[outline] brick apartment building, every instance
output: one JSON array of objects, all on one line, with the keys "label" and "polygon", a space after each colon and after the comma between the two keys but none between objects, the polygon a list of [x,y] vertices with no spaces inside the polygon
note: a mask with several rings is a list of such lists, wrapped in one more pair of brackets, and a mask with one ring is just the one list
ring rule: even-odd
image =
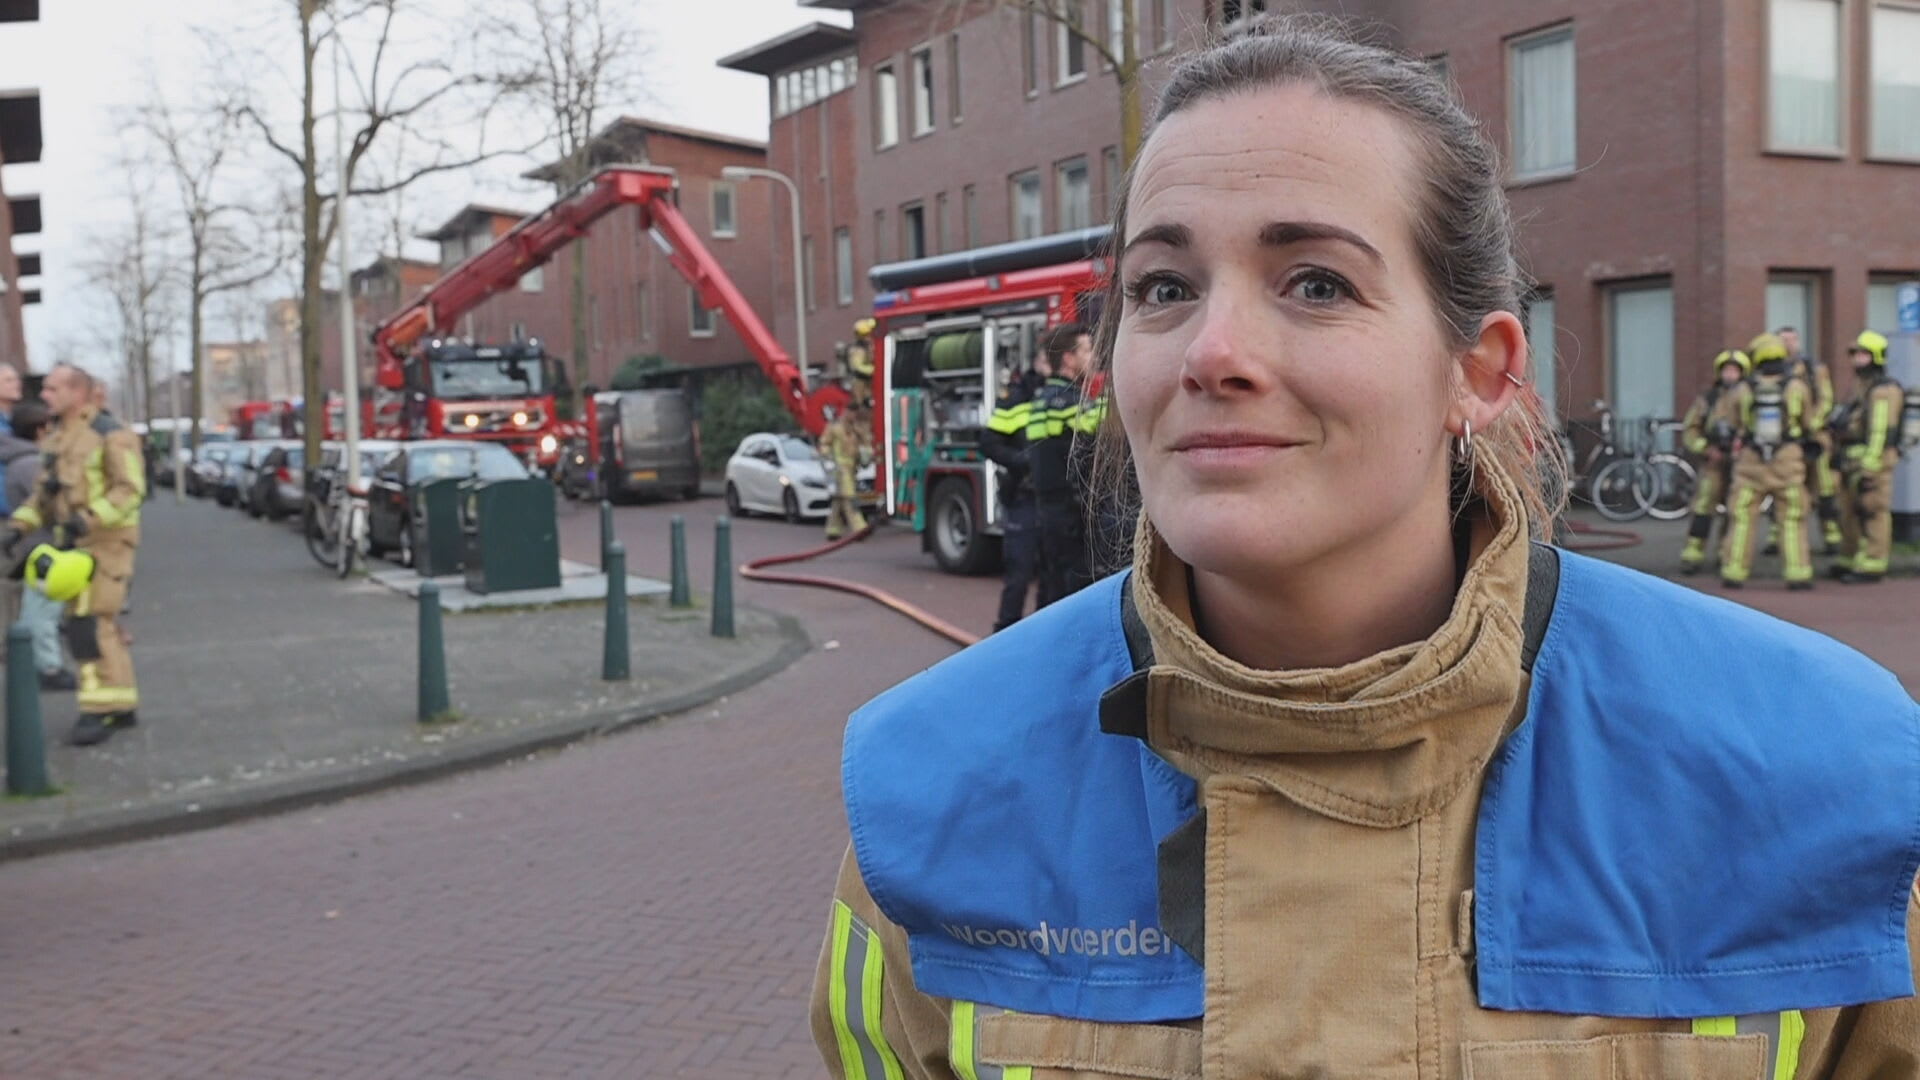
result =
[{"label": "brick apartment building", "polygon": [[[1443,67],[1503,149],[1533,297],[1527,316],[1541,361],[1538,380],[1563,415],[1591,416],[1593,399],[1609,398],[1624,416],[1675,414],[1707,378],[1710,356],[1781,323],[1801,326],[1815,355],[1833,362],[1863,326],[1892,330],[1894,284],[1920,275],[1920,229],[1912,210],[1920,190],[1920,5],[1911,0],[1378,0],[1134,0],[1148,98],[1164,80],[1166,59],[1225,23],[1280,7],[1337,11],[1375,21],[1390,41]],[[836,341],[873,300],[865,275],[874,264],[1071,229],[1106,219],[1122,173],[1118,90],[1093,53],[1045,18],[953,0],[804,0],[799,7],[851,11],[852,29],[815,23],[720,60],[721,66],[767,76],[771,117],[768,164],[802,184],[813,341]],[[1123,0],[1079,0],[1085,24],[1112,40]],[[774,227],[776,294],[792,258],[783,218]]]},{"label": "brick apartment building", "polygon": [[[24,307],[40,302],[41,255],[16,252],[14,237],[40,233],[41,204],[38,196],[8,196],[0,179],[0,362],[28,371],[28,361],[24,324]],[[0,84],[0,178],[9,164],[27,164],[39,161],[43,144],[39,91]],[[0,0],[0,25],[35,23],[38,18],[38,0]]]},{"label": "brick apartment building", "polygon": [[[585,237],[587,270],[587,366],[575,381],[605,388],[626,361],[653,356],[666,372],[706,371],[752,363],[739,336],[718,312],[698,307],[691,288],[639,227],[633,211],[615,211]],[[775,199],[787,198],[769,182],[722,180],[724,167],[765,167],[767,154],[762,143],[635,118],[621,118],[599,133],[592,153],[595,165],[630,163],[672,168],[679,178],[679,208],[754,309],[766,320],[793,303],[776,301],[772,272]],[[555,356],[575,356],[571,312],[572,251],[567,249],[473,311],[463,320],[461,335],[481,342],[539,338]],[[527,214],[517,210],[470,204],[425,236],[441,245],[440,271],[450,269],[512,228]],[[528,173],[529,178],[552,180],[551,166]]]}]

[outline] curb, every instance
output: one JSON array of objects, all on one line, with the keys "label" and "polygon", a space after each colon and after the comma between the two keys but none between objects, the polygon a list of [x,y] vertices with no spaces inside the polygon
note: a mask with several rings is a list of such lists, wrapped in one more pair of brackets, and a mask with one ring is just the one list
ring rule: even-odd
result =
[{"label": "curb", "polygon": [[693,709],[751,687],[781,672],[812,649],[810,640],[796,617],[761,611],[774,620],[783,642],[774,655],[742,672],[632,708],[589,714],[548,726],[473,739],[442,754],[407,761],[385,762],[332,774],[281,781],[237,792],[171,800],[125,811],[103,814],[74,825],[31,826],[19,836],[0,836],[0,863],[190,832],[426,782],[555,749],[589,738],[622,732]]}]

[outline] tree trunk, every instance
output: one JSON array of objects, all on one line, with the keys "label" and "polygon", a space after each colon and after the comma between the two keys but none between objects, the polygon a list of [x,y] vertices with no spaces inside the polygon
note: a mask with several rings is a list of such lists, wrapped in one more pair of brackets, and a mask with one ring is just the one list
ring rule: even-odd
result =
[{"label": "tree trunk", "polygon": [[1136,60],[1131,66],[1116,70],[1116,78],[1119,84],[1122,128],[1120,153],[1123,168],[1130,168],[1141,147],[1143,122],[1139,65]]},{"label": "tree trunk", "polygon": [[311,35],[317,0],[301,0],[300,14],[303,67],[302,128],[303,177],[302,204],[303,268],[300,327],[301,381],[304,400],[304,437],[306,461],[318,465],[327,409],[321,382],[321,341],[322,311],[321,273],[325,257],[320,230],[320,200],[317,188],[317,164],[315,142],[315,92],[314,77],[315,49]]},{"label": "tree trunk", "polygon": [[[203,390],[203,314],[205,302],[201,244],[196,240],[191,261],[190,309],[189,313],[190,363],[190,447],[197,453],[201,438],[201,405]],[[177,416],[173,439],[178,441]]]}]

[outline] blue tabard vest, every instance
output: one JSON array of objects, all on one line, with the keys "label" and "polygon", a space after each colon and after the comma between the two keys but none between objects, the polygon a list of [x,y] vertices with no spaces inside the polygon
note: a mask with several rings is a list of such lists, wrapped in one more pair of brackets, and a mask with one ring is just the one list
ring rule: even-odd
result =
[{"label": "blue tabard vest", "polygon": [[[1560,551],[1558,586],[1535,661],[1525,720],[1495,754],[1479,809],[1474,872],[1477,994],[1483,1008],[1607,1016],[1690,1018],[1842,1006],[1913,994],[1905,904],[1920,863],[1920,709],[1890,673],[1830,638],[1646,575]],[[859,710],[847,729],[842,775],[854,849],[866,886],[883,913],[906,931],[918,990],[1025,1012],[1107,1022],[1164,1022],[1203,1015],[1204,972],[1159,926],[1157,845],[1196,813],[1196,787],[1137,738],[1100,731],[1100,695],[1134,672],[1121,617],[1125,574],[1106,579],[916,676]]]}]

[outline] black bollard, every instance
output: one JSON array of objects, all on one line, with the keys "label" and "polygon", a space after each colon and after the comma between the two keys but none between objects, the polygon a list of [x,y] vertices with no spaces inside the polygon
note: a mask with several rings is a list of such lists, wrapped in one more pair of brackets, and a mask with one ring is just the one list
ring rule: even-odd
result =
[{"label": "black bollard", "polygon": [[732,587],[733,572],[730,541],[731,519],[722,515],[715,522],[715,569],[712,596],[711,636],[730,638],[735,636]]},{"label": "black bollard", "polygon": [[423,581],[419,595],[419,658],[418,721],[425,723],[446,719],[451,711],[444,643],[439,587],[431,581]]},{"label": "black bollard", "polygon": [[670,606],[677,609],[690,608],[692,604],[686,545],[686,524],[683,515],[674,515],[671,520],[671,583]]},{"label": "black bollard", "polygon": [[622,681],[630,678],[630,657],[624,545],[614,541],[606,550],[606,574],[607,580],[602,679],[606,681]]},{"label": "black bollard", "polygon": [[8,629],[6,644],[6,728],[5,739],[6,789],[9,795],[42,796],[56,794],[47,772],[44,735],[40,706],[38,672],[34,662],[31,631],[23,624],[15,624]]},{"label": "black bollard", "polygon": [[607,565],[607,555],[610,547],[614,541],[614,534],[612,514],[612,506],[610,500],[602,499],[599,504],[600,524],[600,542],[601,564],[603,572]]}]

